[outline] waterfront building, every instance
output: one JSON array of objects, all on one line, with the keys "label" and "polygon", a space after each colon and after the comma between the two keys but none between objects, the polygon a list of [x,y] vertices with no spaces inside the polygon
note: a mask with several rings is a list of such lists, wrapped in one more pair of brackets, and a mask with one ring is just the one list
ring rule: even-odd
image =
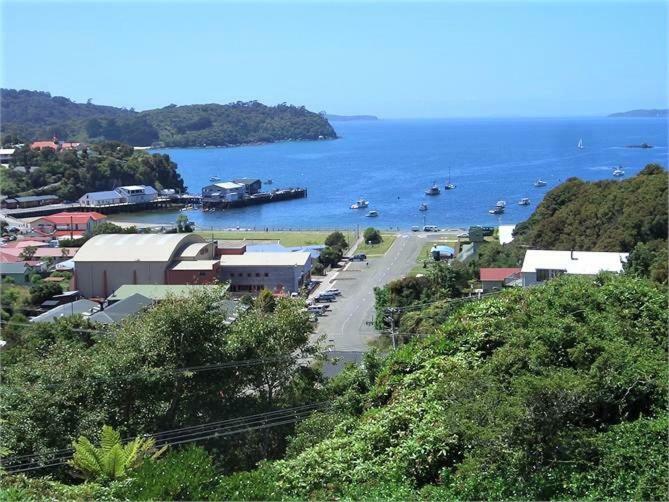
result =
[{"label": "waterfront building", "polygon": [[127,199],[116,190],[108,191],[91,192],[87,193],[78,199],[78,201],[82,206],[95,207],[127,203]]},{"label": "waterfront building", "polygon": [[203,201],[224,201],[229,202],[243,199],[246,192],[246,185],[240,183],[230,182],[219,182],[206,186],[202,190]]},{"label": "waterfront building", "polygon": [[39,207],[41,206],[60,203],[61,199],[54,195],[42,195],[38,196],[25,196],[2,199],[2,208],[13,209],[22,208],[20,209],[27,208]]},{"label": "waterfront building", "polygon": [[116,188],[115,191],[119,193],[129,203],[142,203],[151,202],[157,198],[158,194],[154,187],[142,185],[134,185],[130,186],[124,186]]},{"label": "waterfront building", "polygon": [[600,272],[608,272],[621,273],[628,257],[628,253],[604,252],[564,251],[540,250],[527,250],[524,259],[521,272],[523,286],[530,286],[564,274],[594,276]]},{"label": "waterfront building", "polygon": [[244,178],[233,179],[233,183],[241,184],[245,186],[245,191],[246,195],[253,195],[261,191],[262,183],[260,179]]}]

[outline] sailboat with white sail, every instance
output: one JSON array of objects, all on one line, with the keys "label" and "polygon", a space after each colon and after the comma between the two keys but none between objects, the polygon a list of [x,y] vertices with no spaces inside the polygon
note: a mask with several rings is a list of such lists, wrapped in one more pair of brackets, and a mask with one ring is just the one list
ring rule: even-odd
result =
[{"label": "sailboat with white sail", "polygon": [[445,186],[446,191],[447,190],[451,190],[456,188],[456,185],[451,182],[451,169],[449,166],[449,172],[448,181]]},{"label": "sailboat with white sail", "polygon": [[577,148],[579,149],[583,149],[584,148],[583,143],[583,142],[582,138],[580,138],[577,144]]}]

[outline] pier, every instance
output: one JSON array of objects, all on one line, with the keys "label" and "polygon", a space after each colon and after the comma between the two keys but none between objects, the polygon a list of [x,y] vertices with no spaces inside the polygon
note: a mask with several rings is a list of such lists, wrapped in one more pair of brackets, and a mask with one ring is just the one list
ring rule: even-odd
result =
[{"label": "pier", "polygon": [[229,209],[282,201],[303,198],[307,197],[307,188],[292,188],[290,189],[280,189],[269,192],[259,192],[240,199],[232,200],[228,200],[218,197],[202,197],[201,201],[203,210]]}]

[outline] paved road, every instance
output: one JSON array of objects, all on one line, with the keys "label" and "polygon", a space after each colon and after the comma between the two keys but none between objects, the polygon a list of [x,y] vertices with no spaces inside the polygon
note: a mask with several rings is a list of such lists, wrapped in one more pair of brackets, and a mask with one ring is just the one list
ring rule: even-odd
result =
[{"label": "paved road", "polygon": [[366,324],[374,319],[374,298],[373,287],[382,286],[391,281],[407,274],[413,267],[426,240],[435,240],[445,234],[399,233],[391,249],[382,257],[370,258],[367,266],[364,262],[352,262],[332,277],[328,277],[315,293],[332,287],[340,289],[342,294],[331,306],[328,314],[319,318],[317,333],[326,335],[325,342],[334,346],[335,351],[367,351],[370,342],[379,336],[373,326]]}]

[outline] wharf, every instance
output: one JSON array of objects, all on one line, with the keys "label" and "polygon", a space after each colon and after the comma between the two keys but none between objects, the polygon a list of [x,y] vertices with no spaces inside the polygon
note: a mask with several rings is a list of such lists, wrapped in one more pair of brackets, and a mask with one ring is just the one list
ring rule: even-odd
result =
[{"label": "wharf", "polygon": [[201,202],[204,210],[236,208],[295,199],[303,198],[307,197],[307,188],[292,188],[290,189],[280,189],[269,192],[261,192],[236,200],[227,200],[216,197],[202,197]]},{"label": "wharf", "polygon": [[135,212],[160,209],[178,207],[182,207],[188,204],[200,204],[202,197],[197,195],[183,195],[174,197],[160,197],[150,202],[136,203],[126,203],[95,206],[83,205],[79,203],[62,204],[53,204],[28,208],[8,209],[3,209],[2,214],[16,218],[24,218],[45,216],[60,212],[93,211],[103,214],[112,214],[130,212]]}]

